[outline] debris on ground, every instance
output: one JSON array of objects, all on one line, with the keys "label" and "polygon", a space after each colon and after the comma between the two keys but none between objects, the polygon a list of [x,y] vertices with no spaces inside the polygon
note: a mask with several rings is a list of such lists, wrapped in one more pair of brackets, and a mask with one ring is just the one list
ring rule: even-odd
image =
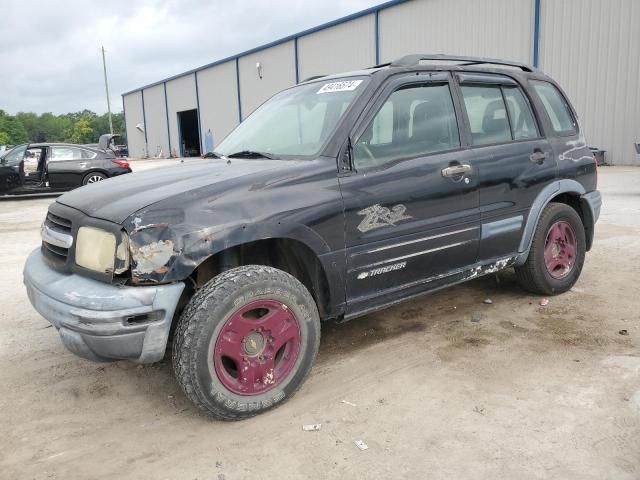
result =
[{"label": "debris on ground", "polygon": [[341,403],[354,407],[358,406],[356,404],[349,401],[343,399],[341,402]]},{"label": "debris on ground", "polygon": [[485,409],[484,407],[480,407],[476,405],[473,411],[482,415],[486,414],[485,413]]},{"label": "debris on ground", "polygon": [[354,443],[360,450],[366,450],[369,448],[367,444],[364,441],[360,440],[355,440]]},{"label": "debris on ground", "polygon": [[584,289],[582,289],[578,287],[573,287],[569,290],[572,292],[579,293],[584,293]]},{"label": "debris on ground", "polygon": [[172,395],[168,395],[167,399],[168,397],[168,399],[172,399],[175,397]]},{"label": "debris on ground", "polygon": [[222,466],[222,462],[218,461],[217,460],[215,464],[216,468],[221,468]]},{"label": "debris on ground", "polygon": [[623,329],[618,332],[621,335],[629,335],[628,331],[627,329]]},{"label": "debris on ground", "polygon": [[493,301],[489,298],[486,299],[482,302],[485,304],[493,304]]},{"label": "debris on ground", "polygon": [[544,298],[540,300],[539,305],[542,306],[547,306],[549,304],[549,300],[548,298]]},{"label": "debris on ground", "polygon": [[321,428],[321,424],[304,424],[302,427],[303,431],[319,431]]},{"label": "debris on ground", "polygon": [[477,313],[473,313],[471,317],[471,322],[472,322],[476,323],[481,321],[483,316],[481,315],[483,314],[479,313],[475,312]]}]

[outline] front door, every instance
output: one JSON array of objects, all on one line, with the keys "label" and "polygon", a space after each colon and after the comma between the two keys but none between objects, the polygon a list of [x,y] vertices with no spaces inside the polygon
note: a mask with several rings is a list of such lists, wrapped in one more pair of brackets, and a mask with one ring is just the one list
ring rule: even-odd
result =
[{"label": "front door", "polygon": [[351,135],[352,149],[352,171],[340,175],[340,185],[344,201],[348,314],[367,310],[450,281],[450,277],[476,261],[479,236],[479,217],[477,183],[468,155],[461,150],[457,117],[451,93],[449,73],[409,75],[391,80]]}]

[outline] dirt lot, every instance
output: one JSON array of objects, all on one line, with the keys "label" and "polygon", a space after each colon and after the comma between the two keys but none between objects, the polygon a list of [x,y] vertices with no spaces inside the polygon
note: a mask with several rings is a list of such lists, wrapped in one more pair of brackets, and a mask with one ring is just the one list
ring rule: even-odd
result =
[{"label": "dirt lot", "polygon": [[[21,269],[26,255],[39,244],[38,228],[52,199],[0,201],[0,296],[3,307],[0,316],[0,479],[130,479],[358,478],[467,479],[489,478],[640,479],[640,207],[640,168],[601,168],[600,184],[605,203],[595,242],[577,287],[541,308],[538,297],[521,292],[509,271],[479,280],[342,325],[324,324],[320,356],[309,380],[291,401],[265,415],[238,423],[215,422],[201,417],[179,392],[167,362],[143,367],[128,363],[93,364],[65,351],[54,329],[31,308],[22,285]],[[302,432],[304,423],[323,423],[320,432]],[[352,441],[364,440],[370,448],[361,452]]]}]

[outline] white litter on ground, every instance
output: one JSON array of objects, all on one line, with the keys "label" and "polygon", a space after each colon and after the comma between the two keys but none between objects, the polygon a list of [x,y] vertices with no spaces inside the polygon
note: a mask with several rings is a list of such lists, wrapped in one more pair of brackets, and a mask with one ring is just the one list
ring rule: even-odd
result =
[{"label": "white litter on ground", "polygon": [[302,426],[303,431],[318,431],[320,430],[322,425],[320,424],[306,424]]},{"label": "white litter on ground", "polygon": [[354,443],[360,450],[366,450],[369,448],[367,444],[364,441],[360,440],[355,440]]}]

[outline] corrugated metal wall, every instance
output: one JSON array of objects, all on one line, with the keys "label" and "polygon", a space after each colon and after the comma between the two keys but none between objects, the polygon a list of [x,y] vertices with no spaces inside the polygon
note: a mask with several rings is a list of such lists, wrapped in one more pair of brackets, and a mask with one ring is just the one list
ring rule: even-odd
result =
[{"label": "corrugated metal wall", "polygon": [[[171,138],[171,147],[180,155],[180,145],[178,121],[177,112],[194,109],[197,108],[195,82],[194,73],[183,77],[166,82],[167,96],[167,102],[169,117],[169,126]],[[150,144],[149,151],[150,156],[156,152],[152,150]]]},{"label": "corrugated metal wall", "polygon": [[[324,29],[299,34],[296,40],[291,38],[238,57],[241,110],[244,119],[268,97],[296,82],[296,42],[299,80],[314,75],[335,73],[370,66],[376,62],[376,39],[381,64],[411,53],[445,53],[502,58],[532,63],[534,46],[534,16],[535,0],[410,0],[378,9],[378,33],[376,38],[376,11],[369,11],[342,23],[327,25]],[[640,140],[640,0],[541,0],[539,51],[540,67],[564,87],[577,109],[590,144],[609,150],[608,159],[617,164],[640,164],[640,155],[636,154],[633,143]],[[202,145],[210,128],[216,145],[237,125],[239,114],[236,62],[234,58],[227,62],[200,70],[198,76]],[[171,145],[178,151],[177,111],[196,108],[194,73],[189,73],[182,77],[166,81]],[[149,153],[154,154],[157,146],[166,136],[166,116],[156,87],[144,88],[148,125]],[[140,91],[125,95],[128,134],[131,155],[144,151],[144,136],[133,127],[142,121]],[[258,76],[257,61],[262,65],[262,79]]]},{"label": "corrugated metal wall", "polygon": [[207,131],[211,130],[214,147],[238,124],[238,108],[235,61],[226,63],[213,67],[198,72],[198,81],[201,112],[201,131],[203,148],[205,147]]},{"label": "corrugated metal wall", "polygon": [[441,53],[493,57],[526,62],[531,62],[532,46],[532,0],[417,0],[398,5],[380,12],[379,17],[381,62],[388,62],[411,53]]},{"label": "corrugated metal wall", "polygon": [[147,136],[148,150],[149,156],[169,156],[169,147],[164,96],[164,83],[144,90],[144,98]]},{"label": "corrugated metal wall", "polygon": [[375,64],[375,15],[371,14],[330,28],[298,38],[299,70],[300,80],[317,75],[323,75],[362,68],[366,68]]},{"label": "corrugated metal wall", "polygon": [[[268,98],[277,92],[294,84],[296,80],[295,71],[294,42],[291,41],[239,58],[240,90],[243,119],[247,116]],[[262,78],[259,77],[256,65],[258,61],[262,67]]]},{"label": "corrugated metal wall", "polygon": [[562,85],[578,112],[589,144],[608,150],[607,158],[617,164],[640,165],[640,156],[636,153],[633,143],[640,142],[640,0],[543,0],[541,5],[540,68]]},{"label": "corrugated metal wall", "polygon": [[141,91],[137,91],[123,97],[123,102],[126,120],[126,131],[129,154],[132,157],[146,157],[145,140],[145,134],[136,128],[136,125],[145,123],[143,118],[142,97]]}]

